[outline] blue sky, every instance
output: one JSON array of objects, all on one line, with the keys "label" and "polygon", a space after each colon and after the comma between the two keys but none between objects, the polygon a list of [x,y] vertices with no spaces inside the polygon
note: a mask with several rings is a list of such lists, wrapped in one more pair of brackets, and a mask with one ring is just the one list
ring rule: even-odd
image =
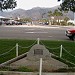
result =
[{"label": "blue sky", "polygon": [[59,2],[56,0],[15,0],[17,1],[17,5],[16,9],[19,8],[21,8],[27,10],[32,9],[34,7],[43,7],[48,8],[53,7],[59,5],[60,5],[61,1]]}]

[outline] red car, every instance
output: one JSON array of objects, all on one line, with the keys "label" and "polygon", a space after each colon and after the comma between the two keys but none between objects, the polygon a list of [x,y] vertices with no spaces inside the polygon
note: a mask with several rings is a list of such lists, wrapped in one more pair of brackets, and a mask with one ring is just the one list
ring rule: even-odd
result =
[{"label": "red car", "polygon": [[68,29],[70,30],[66,30],[66,36],[70,38],[71,40],[75,40],[75,29]]}]

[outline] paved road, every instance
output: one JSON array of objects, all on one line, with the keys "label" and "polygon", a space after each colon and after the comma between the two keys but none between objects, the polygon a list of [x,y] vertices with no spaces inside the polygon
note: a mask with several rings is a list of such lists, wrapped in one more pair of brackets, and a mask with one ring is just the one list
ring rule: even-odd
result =
[{"label": "paved road", "polygon": [[42,27],[44,26],[1,26],[0,29],[0,39],[3,38],[7,39],[7,38],[12,39],[16,38],[14,39],[37,39],[38,38],[46,40],[69,40],[65,35],[66,28],[67,29],[72,27],[62,27],[54,26],[56,27],[52,26],[51,27],[49,26],[45,27],[47,26]]}]

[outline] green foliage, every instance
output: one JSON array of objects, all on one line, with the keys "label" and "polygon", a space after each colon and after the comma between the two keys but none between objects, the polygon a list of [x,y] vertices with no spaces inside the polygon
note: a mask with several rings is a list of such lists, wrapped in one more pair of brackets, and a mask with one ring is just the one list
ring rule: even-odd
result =
[{"label": "green foliage", "polygon": [[62,26],[67,26],[68,25],[67,22],[63,21],[61,23]]},{"label": "green foliage", "polygon": [[19,20],[22,22],[31,22],[33,20],[30,18],[24,18]]},{"label": "green foliage", "polygon": [[49,20],[47,19],[43,19],[39,20],[39,22],[46,23],[48,22],[49,24]]},{"label": "green foliage", "polygon": [[72,10],[71,11],[75,12],[75,0],[64,0],[64,2],[59,6],[61,6],[60,10],[63,11],[61,10],[66,11]]},{"label": "green foliage", "polygon": [[65,69],[67,68],[62,68],[54,71],[57,72],[75,72],[75,68],[71,68]]},{"label": "green foliage", "polygon": [[53,16],[53,15],[52,11],[49,11],[48,14],[49,17]]},{"label": "green foliage", "polygon": [[[60,50],[60,48],[56,49],[49,49],[52,48],[56,48],[61,46],[59,45],[63,45],[63,47],[69,52],[74,55],[75,55],[75,42],[71,41],[53,41],[45,40],[41,40],[48,50],[52,53],[59,56]],[[33,44],[34,42],[34,40],[25,40],[21,39],[23,40],[8,39],[0,39],[0,55],[8,51],[16,45],[17,42],[19,45],[19,46],[26,47],[27,47]],[[4,55],[0,56],[0,63],[4,62],[13,58],[16,56],[15,53],[16,55],[15,50],[17,49],[13,49],[12,51]],[[75,58],[67,53],[63,50],[63,56],[62,57],[67,60],[68,60],[73,63],[75,63]],[[25,53],[30,50],[31,47],[27,48],[23,48],[19,47],[19,55],[23,54],[24,53]],[[41,41],[40,44],[42,44]]]},{"label": "green foliage", "polygon": [[25,72],[31,72],[34,71],[25,67],[20,67],[16,70],[18,71]]},{"label": "green foliage", "polygon": [[[0,71],[13,71],[26,72],[33,72],[33,70],[26,67],[21,67],[23,66],[16,68],[6,67],[2,67],[1,66]],[[0,75],[3,74],[2,72]]]},{"label": "green foliage", "polygon": [[0,67],[0,71],[10,71],[11,68],[7,67]]},{"label": "green foliage", "polygon": [[[54,12],[50,11],[48,13],[48,17],[50,18],[52,26],[54,24],[60,25],[59,20],[62,15],[63,17],[63,13],[60,11],[56,9]],[[55,22],[55,18],[56,16],[56,18],[58,21],[59,22]],[[52,15],[54,18],[54,19],[52,19]]]},{"label": "green foliage", "polygon": [[17,5],[15,0],[0,0],[0,9],[1,11],[7,9],[5,10],[9,9],[12,9],[16,7],[16,5]]},{"label": "green foliage", "polygon": [[63,16],[63,15],[61,11],[55,10],[53,14],[55,16]]},{"label": "green foliage", "polygon": [[56,9],[54,12],[50,11],[49,10],[48,15],[49,17],[54,16],[63,16],[63,13],[60,11]]},{"label": "green foliage", "polygon": [[70,22],[67,24],[70,25],[74,26],[74,24]]},{"label": "green foliage", "polygon": [[[60,48],[58,49],[50,49],[52,48],[56,48],[60,46],[60,45],[64,45],[62,46],[70,53],[74,55],[74,56],[69,55],[68,53],[63,50],[63,54],[62,58],[71,62],[75,64],[75,56],[74,58],[75,54],[75,50],[74,52],[75,46],[75,42],[69,41],[70,42],[66,41],[51,41],[47,40],[49,41],[45,40],[47,41],[43,41],[44,45],[47,47],[50,52],[58,56],[60,55]],[[72,65],[68,63],[66,63],[70,66],[75,66],[73,65]]]},{"label": "green foliage", "polygon": [[64,20],[67,24],[67,21],[70,19],[67,17],[65,17]]},{"label": "green foliage", "polygon": [[[7,52],[12,49],[12,48],[16,46],[16,42],[17,43],[21,46],[23,47],[27,47],[33,44],[34,42],[34,40],[16,40],[6,39],[8,40],[4,39],[0,39],[0,55],[6,52]],[[1,56],[0,57],[0,63],[4,62],[13,58],[16,57],[16,48],[13,49],[13,50],[8,53]],[[19,46],[19,55],[20,55],[28,51],[30,49],[28,48],[20,48]]]},{"label": "green foliage", "polygon": [[2,72],[0,75],[4,75]]}]

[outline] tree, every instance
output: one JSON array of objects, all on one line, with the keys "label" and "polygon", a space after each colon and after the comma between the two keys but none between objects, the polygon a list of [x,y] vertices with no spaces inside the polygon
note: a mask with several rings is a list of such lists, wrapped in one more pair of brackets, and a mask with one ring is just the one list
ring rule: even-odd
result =
[{"label": "tree", "polygon": [[58,9],[56,9],[53,14],[53,15],[57,17],[58,21],[59,24],[59,19],[62,15],[63,16],[62,12],[57,10]]},{"label": "tree", "polygon": [[52,18],[51,17],[52,15],[53,17],[53,15],[52,11],[49,11],[48,13],[48,17]]},{"label": "tree", "polygon": [[30,18],[23,18],[19,20],[22,22],[32,22],[32,19]]},{"label": "tree", "polygon": [[42,13],[42,19],[45,17],[43,16],[47,13]]},{"label": "tree", "polygon": [[72,11],[74,14],[74,25],[75,23],[75,0],[64,0],[62,4],[61,4],[59,9],[62,11]]},{"label": "tree", "polygon": [[70,19],[67,17],[65,17],[64,20],[67,24],[67,21]]},{"label": "tree", "polygon": [[63,11],[61,10],[66,11],[71,11],[75,12],[75,0],[64,0],[62,4],[59,6],[61,6],[60,10]]},{"label": "tree", "polygon": [[49,25],[51,25],[51,18],[53,15],[52,11],[49,11],[48,14],[48,16],[50,20],[49,21]]},{"label": "tree", "polygon": [[15,8],[17,5],[16,1],[14,0],[0,0],[0,11],[4,10],[11,9]]},{"label": "tree", "polygon": [[61,12],[56,9],[53,14],[55,16],[63,16],[62,12]]}]

